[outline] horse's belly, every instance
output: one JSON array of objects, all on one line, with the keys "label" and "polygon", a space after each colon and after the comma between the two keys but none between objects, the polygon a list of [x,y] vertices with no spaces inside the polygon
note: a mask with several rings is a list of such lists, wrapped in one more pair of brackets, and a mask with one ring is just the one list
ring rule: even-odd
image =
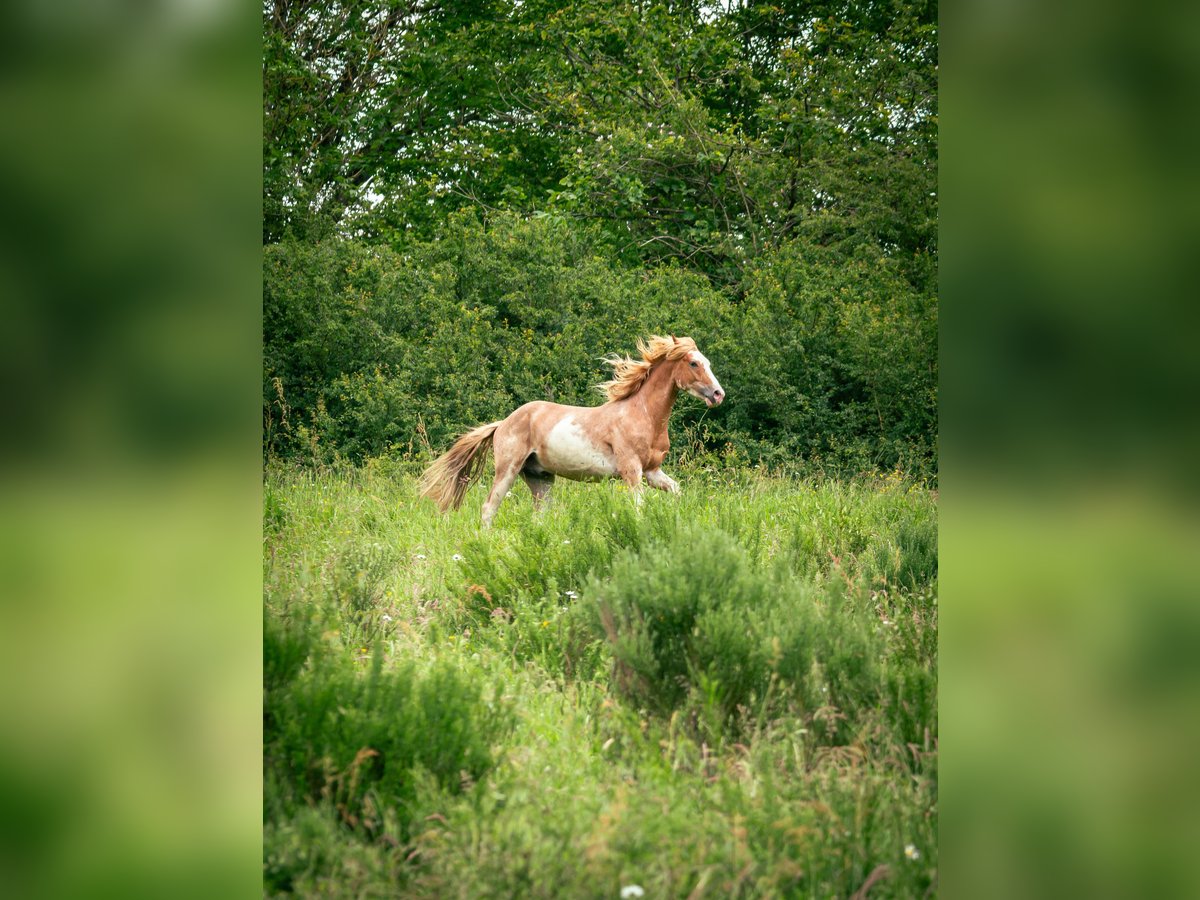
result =
[{"label": "horse's belly", "polygon": [[539,462],[548,471],[571,478],[602,477],[617,475],[615,462],[609,453],[591,441],[580,426],[571,416],[562,419],[551,429],[538,453]]}]

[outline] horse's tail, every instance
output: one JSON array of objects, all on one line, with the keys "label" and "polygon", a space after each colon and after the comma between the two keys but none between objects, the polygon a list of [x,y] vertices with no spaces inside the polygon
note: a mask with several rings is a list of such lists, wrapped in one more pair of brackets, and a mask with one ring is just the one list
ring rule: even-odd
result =
[{"label": "horse's tail", "polygon": [[494,422],[476,428],[460,437],[446,453],[436,459],[423,473],[420,480],[420,494],[434,501],[442,512],[459,507],[469,486],[482,475],[495,430],[502,423]]}]

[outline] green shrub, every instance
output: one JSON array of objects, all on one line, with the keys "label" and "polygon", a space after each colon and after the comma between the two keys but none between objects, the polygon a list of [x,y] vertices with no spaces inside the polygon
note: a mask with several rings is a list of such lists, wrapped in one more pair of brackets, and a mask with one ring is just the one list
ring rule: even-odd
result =
[{"label": "green shrub", "polygon": [[[878,665],[882,648],[868,624],[840,602],[836,591],[817,592],[779,570],[767,571],[754,567],[732,539],[720,531],[689,530],[640,552],[626,552],[614,561],[609,577],[590,582],[581,614],[610,645],[614,661],[614,682],[626,699],[663,716],[682,708],[716,734],[730,726],[739,731],[764,714],[788,707],[811,719],[826,707],[842,713],[873,707],[882,689]],[[834,740],[846,734],[835,715],[825,738]]]},{"label": "green shrub", "polygon": [[395,565],[393,550],[383,544],[373,542],[369,543],[352,543],[346,546],[330,564],[328,576],[328,599],[337,606],[343,625],[345,644],[356,647],[368,647],[381,637],[378,610],[384,595],[385,585]]},{"label": "green shrub", "polygon": [[795,467],[800,457],[812,471],[840,474],[892,468],[903,461],[910,471],[932,476],[936,473],[937,319],[936,297],[916,292],[897,263],[870,245],[821,247],[795,241],[758,260],[745,279],[745,299],[731,312],[720,339],[707,354],[720,362],[729,400],[721,421],[730,432],[743,434],[748,455],[785,467]]},{"label": "green shrub", "polygon": [[340,660],[326,660],[286,682],[274,675],[265,694],[264,715],[265,789],[268,808],[277,819],[309,805],[326,805],[349,827],[377,836],[390,820],[405,830],[422,772],[428,774],[442,791],[455,793],[483,777],[493,767],[492,746],[509,728],[512,718],[504,706],[484,697],[481,683],[449,663],[438,663],[423,672],[410,662],[383,671],[381,654],[375,653],[366,671]]},{"label": "green shrub", "polygon": [[[556,526],[543,521],[534,521],[514,533],[510,541],[498,546],[486,536],[476,536],[465,543],[461,568],[462,578],[470,585],[479,585],[486,589],[491,607],[478,606],[476,611],[483,615],[496,607],[510,608],[520,600],[552,598],[567,590],[577,590],[591,572],[606,570],[615,549],[599,534],[587,528],[571,529],[572,537],[567,544]],[[511,496],[506,502],[512,504],[520,501]]]},{"label": "green shrub", "polygon": [[[302,896],[379,896],[379,884],[395,885],[403,876],[403,858],[384,843],[363,842],[324,808],[299,808],[291,818],[263,822],[263,896],[297,895]],[[359,890],[367,885],[373,886],[374,890]]]},{"label": "green shrub", "polygon": [[291,619],[283,619],[264,613],[263,634],[263,663],[264,691],[268,693],[279,690],[294,681],[317,648],[308,623]]},{"label": "green shrub", "polygon": [[679,444],[689,456],[734,464],[755,459],[782,469],[847,474],[899,465],[921,476],[936,477],[936,298],[914,290],[898,263],[870,245],[815,247],[796,241],[756,260],[735,292],[724,294],[699,275],[670,264],[643,270],[623,264],[589,227],[558,219],[496,215],[485,224],[465,213],[449,219],[439,240],[405,245],[403,251],[338,239],[315,244],[286,241],[264,250],[264,420],[267,453],[327,463],[343,457],[355,462],[385,453],[421,457],[444,450],[457,434],[535,399],[589,406],[600,400],[592,386],[606,377],[601,354],[632,352],[637,338],[654,332],[692,335],[712,361],[730,399],[714,411],[684,399],[673,416]]}]

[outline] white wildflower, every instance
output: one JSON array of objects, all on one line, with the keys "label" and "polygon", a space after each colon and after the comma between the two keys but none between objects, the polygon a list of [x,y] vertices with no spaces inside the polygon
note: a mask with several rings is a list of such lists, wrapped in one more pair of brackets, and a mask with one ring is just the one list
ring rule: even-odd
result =
[{"label": "white wildflower", "polygon": [[453,561],[463,561],[464,557],[461,555],[456,553],[451,557]]},{"label": "white wildflower", "polygon": [[904,849],[905,854],[907,858],[914,861],[920,859],[920,853],[913,844],[907,844]]},{"label": "white wildflower", "polygon": [[571,599],[576,599],[578,596],[577,592],[570,590],[564,592],[564,596],[565,596]]},{"label": "white wildflower", "polygon": [[641,886],[634,884],[621,887],[620,896],[623,900],[630,900],[630,898],[640,898],[644,896],[645,891]]},{"label": "white wildflower", "polygon": [[568,545],[572,542],[568,539],[564,539],[562,542],[563,545]]},{"label": "white wildflower", "polygon": [[381,616],[382,621],[389,622],[393,620],[391,616],[386,614],[385,614]]},{"label": "white wildflower", "polygon": [[426,555],[422,554],[416,554],[414,558],[417,560],[424,560],[426,559]]}]

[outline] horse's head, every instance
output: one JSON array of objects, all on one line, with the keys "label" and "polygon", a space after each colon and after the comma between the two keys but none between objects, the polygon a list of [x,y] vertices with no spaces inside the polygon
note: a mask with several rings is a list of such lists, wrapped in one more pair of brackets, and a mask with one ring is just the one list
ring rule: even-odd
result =
[{"label": "horse's head", "polygon": [[709,360],[698,350],[692,350],[675,362],[675,383],[677,387],[703,400],[710,408],[720,404],[726,394],[713,373]]}]

